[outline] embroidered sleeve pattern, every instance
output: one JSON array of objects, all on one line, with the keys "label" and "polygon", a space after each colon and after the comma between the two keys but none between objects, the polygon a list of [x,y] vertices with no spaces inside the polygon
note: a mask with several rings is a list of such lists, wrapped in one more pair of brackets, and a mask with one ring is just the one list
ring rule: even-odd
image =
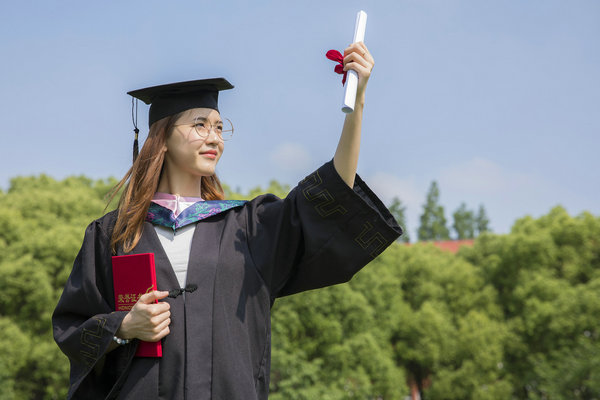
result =
[{"label": "embroidered sleeve pattern", "polygon": [[81,346],[80,353],[88,366],[94,365],[99,356],[99,342],[101,338],[104,327],[106,323],[106,318],[94,317],[92,318],[96,323],[96,325],[90,328],[83,328],[81,335]]},{"label": "embroidered sleeve pattern", "polygon": [[386,239],[380,232],[376,231],[373,225],[369,222],[365,222],[362,230],[359,234],[354,240],[361,248],[369,253],[372,258],[376,257],[386,248],[391,244],[391,241]]},{"label": "embroidered sleeve pattern", "polygon": [[323,182],[322,178],[320,176],[318,170],[313,173],[300,182],[302,185],[306,185],[302,190],[303,195],[309,202],[313,203],[314,208],[320,216],[324,218],[336,213],[343,215],[347,213],[347,209],[341,205],[327,189],[321,187]]}]

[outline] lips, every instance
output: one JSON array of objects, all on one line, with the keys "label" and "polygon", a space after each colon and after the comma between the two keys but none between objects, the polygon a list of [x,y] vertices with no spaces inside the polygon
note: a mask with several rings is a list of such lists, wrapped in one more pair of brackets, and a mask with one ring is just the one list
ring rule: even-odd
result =
[{"label": "lips", "polygon": [[215,150],[210,150],[200,153],[203,157],[204,156],[215,159],[217,155],[217,151]]}]

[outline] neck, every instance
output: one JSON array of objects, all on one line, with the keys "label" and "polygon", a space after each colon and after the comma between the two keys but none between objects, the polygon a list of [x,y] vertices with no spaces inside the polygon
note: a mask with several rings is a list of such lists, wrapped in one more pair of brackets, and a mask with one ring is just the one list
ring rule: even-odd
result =
[{"label": "neck", "polygon": [[159,192],[168,193],[185,197],[202,197],[201,188],[201,177],[185,174],[179,172],[176,174],[168,172],[170,171],[165,166],[160,178],[157,190]]}]

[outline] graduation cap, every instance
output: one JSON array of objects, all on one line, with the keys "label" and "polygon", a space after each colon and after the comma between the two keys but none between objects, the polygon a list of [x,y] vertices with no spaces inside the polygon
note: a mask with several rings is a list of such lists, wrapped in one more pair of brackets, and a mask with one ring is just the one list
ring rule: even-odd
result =
[{"label": "graduation cap", "polygon": [[[126,94],[132,95],[132,100],[138,99],[150,105],[149,116],[149,126],[160,119],[177,114],[184,111],[195,108],[210,108],[218,111],[218,97],[219,91],[231,89],[234,87],[224,78],[207,79],[181,82],[150,87],[131,91]],[[137,155],[137,138],[139,131],[137,127],[137,103],[136,105],[136,116],[134,119],[134,130],[135,134],[134,149],[134,161]]]}]

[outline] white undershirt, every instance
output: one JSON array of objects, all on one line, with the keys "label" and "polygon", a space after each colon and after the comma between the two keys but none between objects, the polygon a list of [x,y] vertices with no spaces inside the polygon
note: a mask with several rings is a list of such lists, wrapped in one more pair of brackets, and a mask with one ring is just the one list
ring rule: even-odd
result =
[{"label": "white undershirt", "polygon": [[181,289],[186,286],[187,272],[192,240],[196,224],[190,224],[178,229],[174,233],[173,229],[156,225],[154,227],[160,241],[173,269],[179,283]]},{"label": "white undershirt", "polygon": [[[158,225],[154,225],[155,230],[177,278],[180,288],[186,287],[188,265],[192,240],[196,224],[194,223],[185,226],[176,230]],[[157,193],[153,201],[172,210],[176,217],[187,208],[202,199],[198,198],[188,198],[162,193]]]}]

